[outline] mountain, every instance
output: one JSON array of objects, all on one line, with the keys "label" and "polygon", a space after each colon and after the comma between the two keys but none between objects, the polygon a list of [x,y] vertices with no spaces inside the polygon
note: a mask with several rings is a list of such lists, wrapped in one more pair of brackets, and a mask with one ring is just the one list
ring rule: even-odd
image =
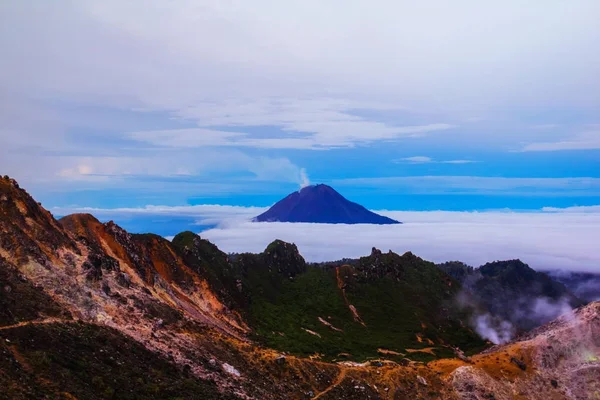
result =
[{"label": "mountain", "polygon": [[342,265],[331,267],[305,264],[295,245],[275,240],[260,254],[241,254],[234,262],[241,291],[247,295],[248,303],[244,314],[254,330],[253,338],[268,347],[305,356],[318,352],[323,360],[363,361],[368,358],[379,358],[384,350],[389,360],[399,361],[404,358],[415,360],[429,360],[453,355],[452,350],[444,345],[451,344],[469,352],[484,348],[486,344],[466,323],[469,316],[451,307],[454,296],[459,292],[459,285],[451,278],[437,269],[435,265],[408,253],[401,255],[373,250],[371,255],[361,258],[358,266]]},{"label": "mountain", "polygon": [[577,272],[562,270],[554,270],[546,272],[551,278],[563,284],[573,293],[579,298],[587,302],[597,301],[600,300],[600,272]]},{"label": "mountain", "polygon": [[511,323],[516,331],[523,332],[545,323],[576,307],[583,305],[584,301],[575,296],[561,283],[553,279],[545,273],[536,271],[520,260],[508,260],[488,263],[478,268],[474,268],[460,262],[449,262],[437,265],[439,268],[459,281],[472,298],[468,301],[468,307],[476,304],[482,306],[488,313]]},{"label": "mountain", "polygon": [[257,222],[301,222],[338,224],[336,223],[351,224],[399,224],[399,222],[387,217],[379,215],[368,210],[364,207],[348,200],[331,187],[323,184],[303,187],[300,191],[294,192],[278,202],[265,212],[253,219]]},{"label": "mountain", "polygon": [[[370,255],[343,263],[307,264],[294,244],[275,240],[261,254],[227,255],[209,242],[190,232],[179,233],[171,242],[153,234],[131,235],[113,222],[102,223],[90,214],[76,214],[57,220],[12,179],[0,177],[0,388],[0,399],[54,398],[59,399],[305,399],[511,399],[515,398],[542,399],[592,398],[598,392],[600,379],[600,303],[592,303],[531,332],[516,341],[492,347],[474,332],[471,311],[454,306],[466,288],[439,268],[409,252],[402,255],[373,249]],[[529,271],[513,261],[483,271],[515,285],[515,294],[529,290],[520,277]]]}]

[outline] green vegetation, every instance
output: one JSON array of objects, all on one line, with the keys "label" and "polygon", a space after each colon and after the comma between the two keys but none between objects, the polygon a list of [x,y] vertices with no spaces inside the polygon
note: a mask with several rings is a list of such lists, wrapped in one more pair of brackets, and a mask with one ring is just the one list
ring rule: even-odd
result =
[{"label": "green vegetation", "polygon": [[[397,360],[404,358],[427,361],[439,357],[448,357],[454,355],[448,345],[457,346],[469,353],[486,345],[473,331],[465,327],[469,315],[454,309],[453,301],[460,288],[459,283],[429,263],[409,253],[403,256],[392,253],[382,254],[378,251],[355,262],[355,266],[336,267],[331,265],[306,265],[295,246],[276,240],[262,254],[240,254],[235,257],[233,276],[240,282],[247,304],[239,304],[244,308],[247,320],[254,329],[254,338],[269,347],[299,355],[321,354],[325,360],[363,360],[382,357],[379,348],[400,354],[387,353],[384,357]],[[406,353],[406,349],[418,350],[432,348],[434,353],[416,352]],[[359,315],[357,320],[351,310],[351,305],[355,307]]]},{"label": "green vegetation", "polygon": [[[350,311],[346,305],[336,284],[334,272],[312,267],[292,280],[282,280],[277,291],[266,291],[265,288],[273,288],[268,282],[257,283],[257,274],[253,274],[254,282],[250,313],[251,321],[256,328],[257,339],[274,348],[304,355],[319,353],[323,354],[328,358],[335,358],[339,353],[354,352],[355,347],[351,339],[364,328],[354,322]],[[338,332],[320,322],[319,317],[345,332]],[[321,337],[309,333],[302,328],[318,333]]]}]

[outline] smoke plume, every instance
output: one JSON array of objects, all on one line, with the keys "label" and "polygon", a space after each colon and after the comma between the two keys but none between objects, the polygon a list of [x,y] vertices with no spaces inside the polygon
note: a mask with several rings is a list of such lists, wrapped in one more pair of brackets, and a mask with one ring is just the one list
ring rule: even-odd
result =
[{"label": "smoke plume", "polygon": [[308,176],[305,168],[301,168],[300,171],[300,189],[301,189],[310,185],[310,180]]}]

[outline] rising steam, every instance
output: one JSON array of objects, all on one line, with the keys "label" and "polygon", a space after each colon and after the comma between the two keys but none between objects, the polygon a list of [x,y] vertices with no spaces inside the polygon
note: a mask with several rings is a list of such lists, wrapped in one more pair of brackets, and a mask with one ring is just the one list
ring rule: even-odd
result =
[{"label": "rising steam", "polygon": [[300,171],[300,180],[299,185],[300,183],[300,189],[301,189],[310,185],[310,180],[306,172],[306,170],[305,168],[301,168]]},{"label": "rising steam", "polygon": [[556,318],[561,316],[568,319],[573,315],[573,309],[569,303],[569,299],[563,298],[555,300],[545,297],[531,298],[528,297],[516,298],[514,304],[506,305],[514,310],[510,320],[488,312],[480,313],[476,313],[471,322],[473,327],[479,335],[495,344],[503,344],[511,341],[519,331],[518,327],[524,321],[528,321],[535,326],[540,326]]}]

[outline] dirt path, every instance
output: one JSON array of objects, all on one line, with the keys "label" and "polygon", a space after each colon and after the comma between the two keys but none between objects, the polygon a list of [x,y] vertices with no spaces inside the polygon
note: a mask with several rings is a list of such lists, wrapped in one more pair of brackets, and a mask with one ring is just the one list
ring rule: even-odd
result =
[{"label": "dirt path", "polygon": [[436,355],[434,351],[436,349],[433,347],[426,347],[428,348],[414,349],[404,349],[409,353],[414,353],[418,352],[430,354],[435,356]]},{"label": "dirt path", "polygon": [[342,383],[346,376],[346,369],[341,369],[340,372],[333,383],[323,391],[317,394],[316,395],[312,400],[316,400],[320,398],[326,394],[337,386]]},{"label": "dirt path", "polygon": [[1,331],[32,325],[39,325],[57,323],[73,323],[77,321],[73,320],[67,320],[56,318],[47,318],[45,319],[20,322],[16,324],[4,326],[0,326],[0,331]]}]

